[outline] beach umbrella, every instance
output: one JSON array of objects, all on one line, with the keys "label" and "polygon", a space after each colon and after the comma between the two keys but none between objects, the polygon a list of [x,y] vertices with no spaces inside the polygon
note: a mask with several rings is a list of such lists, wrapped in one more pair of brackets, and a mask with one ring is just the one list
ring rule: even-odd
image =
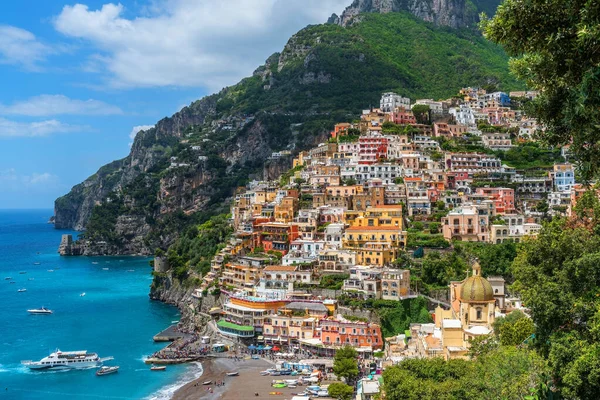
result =
[{"label": "beach umbrella", "polygon": [[280,351],[281,349],[277,346],[275,346],[271,349],[274,351]]},{"label": "beach umbrella", "polygon": [[248,345],[248,349],[251,350],[255,350],[256,348],[256,346],[252,344],[249,346]]},{"label": "beach umbrella", "polygon": [[264,350],[264,346],[260,345],[256,348],[256,349],[260,351]]},{"label": "beach umbrella", "polygon": [[264,347],[264,350],[270,350],[273,348],[271,346],[267,345]]},{"label": "beach umbrella", "polygon": [[276,355],[274,356],[283,356],[283,353],[279,352],[274,354]]}]

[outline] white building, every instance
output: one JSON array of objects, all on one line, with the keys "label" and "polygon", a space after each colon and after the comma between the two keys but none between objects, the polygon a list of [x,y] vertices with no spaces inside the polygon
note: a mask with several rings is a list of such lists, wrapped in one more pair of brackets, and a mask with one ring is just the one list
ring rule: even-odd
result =
[{"label": "white building", "polygon": [[397,107],[403,107],[410,110],[410,98],[405,98],[397,94],[392,92],[388,92],[383,94],[380,101],[380,108],[382,112],[394,112]]}]

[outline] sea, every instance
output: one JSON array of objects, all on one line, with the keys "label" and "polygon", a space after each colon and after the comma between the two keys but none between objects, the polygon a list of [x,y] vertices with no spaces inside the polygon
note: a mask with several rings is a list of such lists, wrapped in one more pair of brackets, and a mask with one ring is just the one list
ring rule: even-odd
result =
[{"label": "sea", "polygon": [[[165,372],[152,372],[143,360],[166,345],[152,342],[153,336],[180,318],[176,307],[148,299],[149,288],[152,281],[151,268],[146,257],[61,257],[56,253],[62,234],[72,233],[76,238],[77,232],[55,230],[48,222],[53,210],[0,210],[0,399],[169,399],[176,389],[202,373],[200,363],[183,366],[168,366]],[[31,371],[20,364],[22,360],[39,360],[57,349],[64,351],[85,350],[98,353],[100,357],[115,357],[105,365],[120,365],[119,373],[99,377],[95,376],[95,369],[64,371]],[[30,315],[25,310],[43,306],[54,311],[53,315]]]}]

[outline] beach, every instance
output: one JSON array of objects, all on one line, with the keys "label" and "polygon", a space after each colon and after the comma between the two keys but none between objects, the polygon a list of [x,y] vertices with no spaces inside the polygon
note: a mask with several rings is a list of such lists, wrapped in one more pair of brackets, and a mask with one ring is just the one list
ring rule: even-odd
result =
[{"label": "beach", "polygon": [[[274,389],[270,386],[273,380],[291,378],[278,376],[261,376],[259,371],[274,367],[272,363],[262,359],[258,360],[250,360],[236,361],[232,359],[218,359],[202,362],[204,373],[201,377],[187,384],[176,391],[173,396],[173,400],[211,399],[230,400],[265,399],[290,400],[294,394],[303,391],[303,387]],[[230,377],[224,373],[238,370],[240,376]],[[225,381],[225,386],[215,386],[215,381]],[[270,395],[269,392],[281,392],[281,395]],[[202,385],[207,381],[212,381],[212,385]],[[212,394],[206,389],[212,387]],[[256,392],[260,395],[255,396]]]}]

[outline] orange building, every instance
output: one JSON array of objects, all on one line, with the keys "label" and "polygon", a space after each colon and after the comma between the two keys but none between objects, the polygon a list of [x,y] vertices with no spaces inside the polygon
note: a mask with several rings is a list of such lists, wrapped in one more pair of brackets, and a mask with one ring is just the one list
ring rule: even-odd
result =
[{"label": "orange building", "polygon": [[383,345],[380,326],[373,323],[346,321],[348,320],[325,319],[320,321],[321,333],[321,341],[323,345],[336,346],[340,346],[350,345],[354,347],[370,347],[373,349],[381,349]]}]

